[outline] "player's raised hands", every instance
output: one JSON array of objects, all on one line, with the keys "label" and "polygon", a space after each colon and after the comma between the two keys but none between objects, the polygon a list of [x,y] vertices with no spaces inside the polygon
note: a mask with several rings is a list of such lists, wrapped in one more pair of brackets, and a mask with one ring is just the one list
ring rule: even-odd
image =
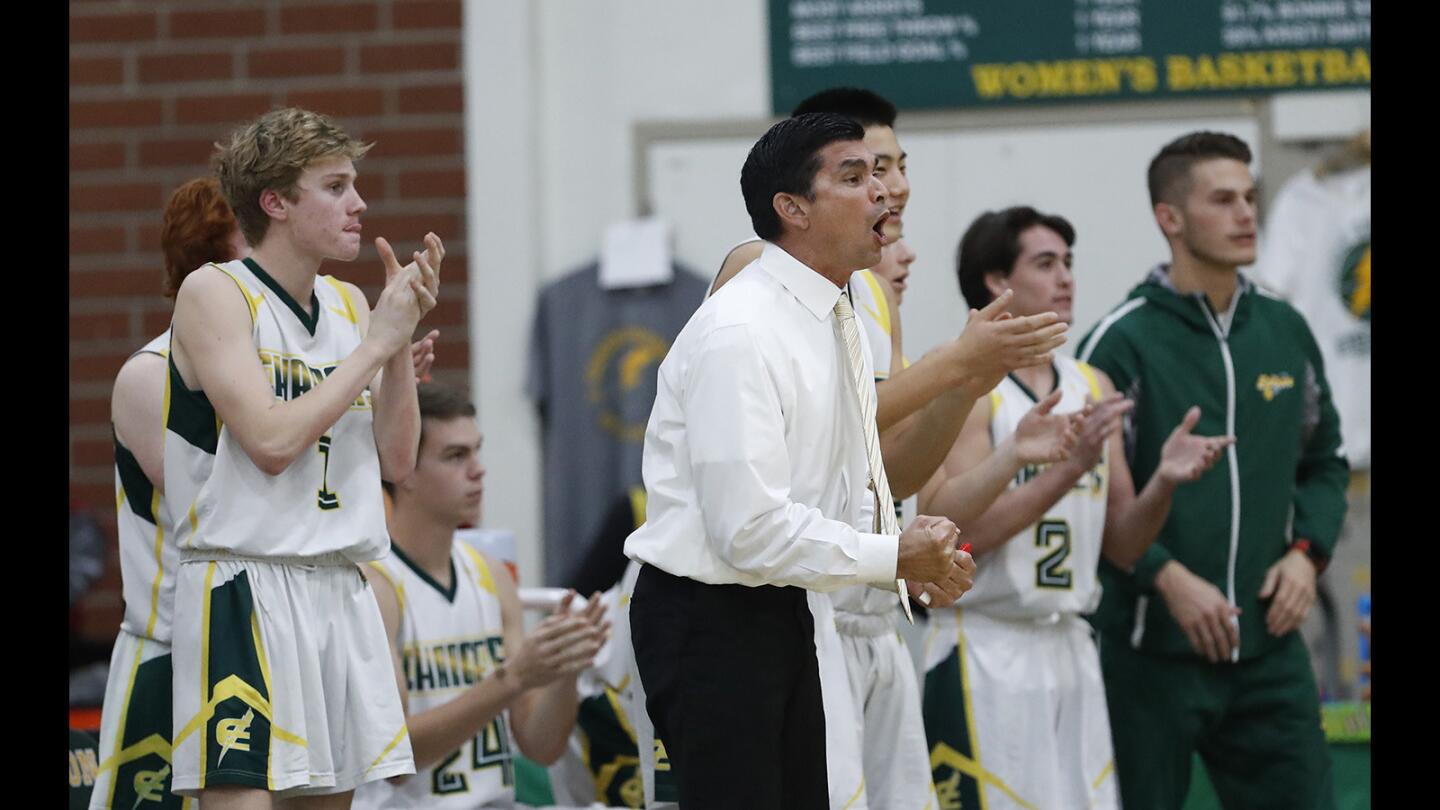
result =
[{"label": "player's raised hands", "polygon": [[1063,392],[1059,388],[1033,406],[1020,420],[1014,433],[1016,451],[1020,461],[1025,464],[1038,464],[1059,462],[1068,458],[1076,443],[1083,420],[1079,414],[1053,414],[1052,410],[1061,400]]},{"label": "player's raised hands", "polygon": [[418,278],[419,268],[408,270],[401,267],[389,243],[382,237],[374,241],[385,269],[386,282],[372,309],[366,339],[376,341],[384,348],[387,356],[402,350],[409,345],[411,337],[422,313],[413,282]]},{"label": "player's raised hands", "polygon": [[433,365],[435,358],[434,350],[435,342],[439,335],[439,330],[432,330],[421,339],[411,344],[411,357],[417,381],[429,382],[429,370]]},{"label": "player's raised hands", "polygon": [[561,677],[573,676],[590,666],[609,633],[610,623],[604,616],[604,608],[597,593],[592,595],[582,610],[572,612],[571,605],[576,596],[575,591],[567,591],[553,613],[541,622],[528,634],[506,662],[506,667],[516,678],[523,689],[531,689],[545,685]]},{"label": "player's raised hands", "polygon": [[983,309],[971,310],[963,332],[950,346],[956,364],[960,366],[976,390],[990,391],[1008,373],[1018,368],[1041,365],[1051,362],[1054,353],[1065,341],[1068,327],[1055,312],[1049,312],[1016,318],[1005,311],[1014,292],[1007,289]]},{"label": "player's raised hands", "polygon": [[1167,482],[1177,484],[1195,481],[1215,464],[1226,447],[1234,443],[1235,438],[1231,436],[1209,437],[1192,435],[1192,431],[1202,414],[1199,406],[1192,406],[1187,412],[1181,422],[1172,432],[1162,448],[1160,464],[1157,473]]},{"label": "player's raised hands", "polygon": [[1070,460],[1076,462],[1084,469],[1089,469],[1099,462],[1108,438],[1120,428],[1124,414],[1133,409],[1134,402],[1125,398],[1121,394],[1115,393],[1098,401],[1090,400],[1080,414],[1080,429],[1076,444]]}]

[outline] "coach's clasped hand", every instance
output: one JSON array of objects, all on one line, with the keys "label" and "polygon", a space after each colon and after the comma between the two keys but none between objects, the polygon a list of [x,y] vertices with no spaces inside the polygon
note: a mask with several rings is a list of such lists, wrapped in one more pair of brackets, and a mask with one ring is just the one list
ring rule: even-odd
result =
[{"label": "coach's clasped hand", "polygon": [[928,606],[932,608],[949,607],[972,587],[976,568],[973,557],[967,552],[958,549],[959,531],[948,518],[922,515],[916,517],[904,530],[900,537],[896,576],[907,580],[907,587],[912,597],[920,598],[921,594],[929,594]]}]

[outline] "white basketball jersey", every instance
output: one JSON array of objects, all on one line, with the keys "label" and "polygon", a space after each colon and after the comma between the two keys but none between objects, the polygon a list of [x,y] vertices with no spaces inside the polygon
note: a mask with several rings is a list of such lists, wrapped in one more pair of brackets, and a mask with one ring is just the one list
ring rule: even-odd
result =
[{"label": "white basketball jersey", "polygon": [[[124,613],[122,628],[133,635],[169,644],[178,551],[170,527],[164,517],[167,513],[164,496],[146,476],[132,452],[122,444],[112,430],[114,445],[118,542],[120,557]],[[154,354],[163,358],[168,357],[170,334],[168,329],[134,354]]]},{"label": "white basketball jersey", "polygon": [[[448,704],[486,677],[505,658],[502,613],[493,575],[509,576],[499,565],[494,574],[483,556],[461,540],[455,540],[451,550],[452,578],[448,592],[392,544],[389,555],[367,565],[366,574],[385,576],[395,588],[401,611],[400,644],[411,716]],[[354,805],[357,810],[422,807],[440,810],[512,805],[514,801],[513,747],[505,711],[456,751],[429,768],[422,769],[398,786],[382,781],[368,783],[356,791]]]},{"label": "white basketball jersey", "polygon": [[[1100,594],[1097,573],[1107,501],[1109,479],[1108,445],[1099,462],[1076,482],[1070,491],[1048,509],[1042,519],[1014,536],[997,549],[978,558],[974,587],[962,599],[959,606],[999,618],[1046,618],[1058,613],[1089,613],[1098,605]],[[1036,404],[1036,398],[1011,374],[991,392],[991,437],[995,446],[1013,434],[1022,417]],[[1071,358],[1057,355],[1053,365],[1063,397],[1052,413],[1069,413],[1083,409],[1087,394],[1099,400],[1099,385],[1090,367]],[[1025,467],[1009,485],[1016,488],[1040,473],[1045,465]]]},{"label": "white basketball jersey", "polygon": [[[370,392],[368,387],[311,450],[303,453],[282,473],[272,476],[259,469],[217,415],[204,391],[186,389],[172,362],[166,396],[165,488],[181,550],[216,551],[252,558],[311,557],[338,552],[357,562],[376,559],[388,549]],[[339,281],[330,276],[317,276],[308,308],[300,306],[251,258],[213,265],[231,277],[249,305],[253,326],[252,335],[265,380],[279,400],[293,400],[317,385],[360,345],[361,339],[355,305]]]}]

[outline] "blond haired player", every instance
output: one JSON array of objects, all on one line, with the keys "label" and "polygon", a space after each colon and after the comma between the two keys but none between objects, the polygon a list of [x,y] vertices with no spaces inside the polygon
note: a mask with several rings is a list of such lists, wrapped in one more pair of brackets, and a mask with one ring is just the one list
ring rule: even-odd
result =
[{"label": "blond haired player", "polygon": [[402,269],[385,239],[375,241],[386,268],[386,283],[372,311],[358,287],[318,273],[324,259],[351,261],[359,255],[364,202],[356,189],[354,164],[369,148],[317,113],[291,108],[272,111],[235,131],[214,156],[217,176],[253,253],[247,259],[203,267],[188,275],[177,296],[166,401],[165,483],[181,558],[176,585],[174,642],[174,791],[202,797],[206,808],[271,807],[277,795],[311,807],[349,807],[351,791],[362,782],[413,772],[414,766],[378,607],[356,563],[378,558],[388,549],[379,481],[401,481],[414,471],[419,425],[409,340],[419,320],[434,306],[443,247],[433,234],[426,235],[427,254],[415,253],[415,266]]}]

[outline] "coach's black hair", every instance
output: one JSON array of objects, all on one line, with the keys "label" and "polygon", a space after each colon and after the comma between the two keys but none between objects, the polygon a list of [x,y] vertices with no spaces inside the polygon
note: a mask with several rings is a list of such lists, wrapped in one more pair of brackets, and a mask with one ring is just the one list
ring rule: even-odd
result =
[{"label": "coach's black hair", "polygon": [[745,204],[756,235],[771,241],[781,234],[781,221],[773,206],[773,199],[777,193],[789,193],[813,200],[813,182],[821,163],[819,153],[825,146],[838,141],[861,141],[865,135],[862,126],[849,117],[828,113],[808,113],[783,120],[770,128],[752,147],[742,168],[740,181]]}]

